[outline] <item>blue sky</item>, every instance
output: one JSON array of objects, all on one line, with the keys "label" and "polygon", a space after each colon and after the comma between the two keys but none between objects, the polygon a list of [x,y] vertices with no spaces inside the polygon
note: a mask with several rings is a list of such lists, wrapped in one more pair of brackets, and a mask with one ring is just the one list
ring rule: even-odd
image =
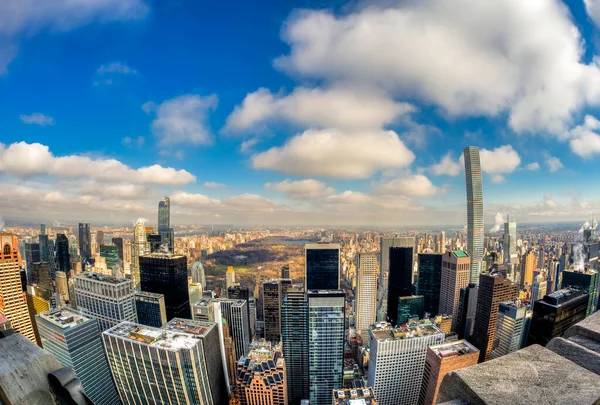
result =
[{"label": "blue sky", "polygon": [[548,0],[478,2],[433,0],[415,1],[299,1],[225,2],[121,0],[7,1],[0,6],[0,197],[5,201],[0,213],[5,219],[110,223],[129,223],[141,216],[154,218],[158,199],[170,194],[174,223],[383,225],[460,224],[465,221],[465,186],[460,153],[467,144],[481,147],[486,221],[492,227],[497,211],[523,222],[579,220],[600,209],[596,180],[600,150],[600,81],[599,42],[600,2],[593,0],[563,2]]}]

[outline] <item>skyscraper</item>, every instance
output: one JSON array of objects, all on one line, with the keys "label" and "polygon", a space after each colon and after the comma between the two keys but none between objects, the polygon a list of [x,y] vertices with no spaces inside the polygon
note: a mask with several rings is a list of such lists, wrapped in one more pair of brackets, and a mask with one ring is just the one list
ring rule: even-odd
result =
[{"label": "skyscraper", "polygon": [[535,270],[536,262],[537,258],[535,253],[533,250],[529,250],[522,259],[521,266],[521,287],[527,285],[531,286],[533,282],[533,271]]},{"label": "skyscraper", "polygon": [[483,195],[479,148],[472,146],[468,146],[463,150],[464,158],[466,182],[467,206],[467,251],[471,260],[470,269],[470,282],[477,284],[479,281],[479,275],[482,271],[483,267],[484,241]]},{"label": "skyscraper", "polygon": [[518,294],[518,285],[503,277],[497,273],[492,272],[490,273],[482,273],[480,277],[477,306],[472,339],[472,343],[480,350],[480,362],[488,361],[494,343],[496,327],[498,317],[499,303],[516,299]]},{"label": "skyscraper", "polygon": [[75,298],[78,310],[86,315],[90,315],[97,318],[101,332],[123,321],[137,322],[137,316],[133,289],[131,280],[107,276],[91,272],[85,272],[74,276],[75,288]]},{"label": "skyscraper", "polygon": [[409,296],[412,295],[413,254],[413,247],[390,247],[389,252],[389,267],[387,309],[387,317],[393,326],[397,325],[397,318],[399,297]]},{"label": "skyscraper", "polygon": [[598,288],[598,272],[593,269],[586,269],[582,271],[568,270],[562,271],[562,288],[570,287],[580,289],[588,294],[588,305],[586,313],[587,316],[591,315],[596,309],[596,302],[598,294],[597,290]]},{"label": "skyscraper", "polygon": [[282,266],[281,273],[281,278],[285,279],[290,278],[290,268],[289,264],[284,264],[286,265]]},{"label": "skyscraper", "polygon": [[340,288],[340,244],[305,244],[305,260],[306,265],[305,278],[305,290],[336,290]]},{"label": "skyscraper", "polygon": [[531,319],[527,317],[527,306],[519,300],[514,301],[509,301],[500,303],[499,308],[498,317],[496,325],[494,347],[491,352],[490,359],[497,358],[516,351],[524,347],[526,340],[526,334],[528,330],[527,322]]},{"label": "skyscraper", "polygon": [[533,312],[527,345],[538,344],[545,346],[552,338],[562,336],[568,328],[582,320],[585,319],[589,300],[589,295],[582,290],[570,288],[564,288],[545,296],[542,300],[536,301],[533,306]]},{"label": "skyscraper", "polygon": [[252,322],[252,312],[250,306],[250,292],[247,286],[235,285],[228,288],[227,293],[227,298],[237,300],[241,299],[247,301],[247,308],[250,332],[250,341],[254,335],[254,326]]},{"label": "skyscraper", "polygon": [[50,262],[49,239],[47,234],[46,233],[46,229],[44,224],[41,224],[40,227],[39,243],[40,247],[40,261],[50,263]]},{"label": "skyscraper", "polygon": [[220,351],[214,349],[219,347],[219,338],[216,324],[174,318],[170,323],[160,329],[129,322],[124,322],[104,332],[102,336],[108,362],[122,402],[126,404],[144,405],[149,403],[225,405],[228,401]]},{"label": "skyscraper", "polygon": [[285,359],[279,344],[273,344],[263,341],[256,341],[251,345],[249,353],[245,356],[241,357],[237,363],[236,381],[236,385],[241,405],[252,405],[256,404],[267,405],[288,405],[287,390],[287,376]]},{"label": "skyscraper", "polygon": [[158,208],[158,232],[161,238],[161,243],[167,244],[170,253],[174,253],[174,237],[173,230],[170,226],[170,198],[166,195],[163,200],[159,201]]},{"label": "skyscraper", "polygon": [[308,303],[303,286],[299,285],[291,288],[283,298],[281,310],[281,329],[283,353],[286,363],[288,375],[288,400],[290,405],[298,405],[301,400],[309,398],[309,383],[308,372],[309,368],[308,339]]},{"label": "skyscraper", "polygon": [[380,246],[379,261],[380,265],[378,293],[377,298],[377,321],[385,321],[387,309],[388,288],[389,264],[389,247],[414,247],[415,243],[415,238],[411,236],[401,236],[399,237],[382,237],[380,240]]},{"label": "skyscraper", "polygon": [[40,314],[36,317],[43,348],[58,358],[62,365],[66,367],[72,367],[76,375],[81,381],[87,395],[97,404],[117,404],[119,399],[104,352],[97,320],[72,309],[63,307]]},{"label": "skyscraper", "polygon": [[371,350],[368,371],[368,386],[373,387],[379,405],[416,405],[418,400],[425,366],[427,350],[429,346],[443,343],[445,334],[428,320],[413,323],[401,328],[391,328],[389,324],[383,323],[370,331],[369,342]]},{"label": "skyscraper", "polygon": [[[112,240],[112,244],[117,247],[119,260],[122,262],[124,261],[124,239],[121,237],[113,237]],[[120,264],[123,266],[123,263]]]},{"label": "skyscraper", "polygon": [[225,318],[230,329],[231,335],[235,344],[235,351],[238,358],[248,353],[250,340],[250,334],[248,318],[247,302],[244,300],[216,299],[212,302],[218,302],[222,317]]},{"label": "skyscraper", "polygon": [[58,293],[62,302],[65,303],[69,302],[71,299],[69,292],[68,278],[66,274],[61,271],[57,271],[55,275],[56,292]]},{"label": "skyscraper", "polygon": [[533,283],[531,289],[531,302],[534,302],[538,300],[543,298],[546,294],[547,290],[547,283],[543,275],[540,274],[533,278]]},{"label": "skyscraper", "polygon": [[503,248],[503,260],[504,264],[508,265],[509,264],[513,265],[517,263],[518,256],[516,252],[516,243],[517,239],[516,232],[516,228],[517,224],[513,221],[509,221],[509,217],[507,214],[507,219],[504,225]]},{"label": "skyscraper", "polygon": [[312,290],[307,292],[308,302],[308,326],[309,396],[311,405],[330,405],[333,388],[342,387],[343,378],[345,322],[345,293],[341,290]]},{"label": "skyscraper", "polygon": [[25,257],[28,283],[32,283],[31,276],[31,271],[32,273],[31,267],[32,263],[40,262],[41,258],[40,253],[40,247],[39,243],[25,243]]},{"label": "skyscraper", "polygon": [[79,223],[79,232],[78,237],[80,255],[82,259],[86,260],[92,257],[91,246],[91,242],[90,223]]},{"label": "skyscraper", "polygon": [[147,239],[144,219],[138,219],[135,225],[134,230],[132,250],[131,276],[134,289],[138,288],[140,281],[140,270],[139,257],[150,253],[150,245]]},{"label": "skyscraper", "polygon": [[71,269],[71,265],[69,249],[69,240],[65,234],[57,234],[55,246],[55,255],[56,263],[55,270],[62,271],[68,274]]},{"label": "skyscraper", "polygon": [[437,403],[437,395],[442,381],[446,374],[469,366],[477,364],[479,356],[479,350],[464,339],[457,341],[430,346],[427,350],[424,374],[418,402],[419,405],[433,405]]},{"label": "skyscraper", "polygon": [[206,288],[205,271],[203,266],[201,262],[197,261],[192,266],[191,272],[192,280],[193,283],[198,283],[202,285],[204,290]]},{"label": "skyscraper", "polygon": [[236,281],[235,272],[233,266],[228,266],[228,268],[226,274],[226,290],[235,285]]},{"label": "skyscraper", "polygon": [[281,337],[280,333],[281,329],[280,324],[280,284],[278,279],[264,282],[263,287],[264,335],[266,341],[273,342],[279,342]]},{"label": "skyscraper", "polygon": [[137,317],[140,324],[155,327],[161,327],[167,323],[167,317],[164,296],[165,295],[141,291],[136,291],[134,294]]},{"label": "skyscraper", "polygon": [[399,297],[398,302],[398,307],[396,321],[398,325],[402,325],[408,323],[411,318],[415,318],[418,320],[423,319],[424,315],[424,296],[407,296],[405,297]]},{"label": "skyscraper", "polygon": [[26,300],[25,294],[22,289],[20,273],[20,268],[22,264],[21,258],[18,249],[18,240],[15,235],[8,233],[0,232],[0,246],[2,250],[0,252],[0,316],[4,316],[15,330],[25,336],[35,344],[36,340]]},{"label": "skyscraper", "polygon": [[453,322],[452,325],[452,330],[456,332],[458,308],[461,288],[465,288],[469,285],[471,264],[470,258],[466,252],[459,250],[454,251],[448,251],[443,255],[442,262],[442,274],[440,287],[441,293],[440,297],[439,314],[452,315]]},{"label": "skyscraper", "polygon": [[473,331],[476,311],[477,299],[479,289],[476,284],[470,284],[465,288],[460,288],[460,294],[458,310],[458,319],[456,325],[456,330],[459,339],[471,339]]},{"label": "skyscraper", "polygon": [[142,291],[150,292],[164,295],[167,317],[167,321],[175,317],[188,319],[192,319],[189,298],[187,271],[187,259],[185,256],[160,253],[153,253],[139,257],[140,271],[140,287]]},{"label": "skyscraper", "polygon": [[106,262],[107,269],[110,269],[111,275],[116,277],[120,276],[121,270],[121,266],[119,256],[119,251],[117,246],[113,245],[104,245],[104,244],[99,247],[100,257],[105,258]]},{"label": "skyscraper", "polygon": [[440,298],[442,271],[442,254],[426,254],[422,253],[418,255],[418,267],[419,269],[417,285],[417,294],[424,296],[424,311],[433,316],[438,315]]},{"label": "skyscraper", "polygon": [[378,270],[377,253],[363,253],[358,253],[357,286],[356,284],[355,314],[356,330],[366,341],[367,335],[367,328],[374,324],[376,320],[377,286]]}]

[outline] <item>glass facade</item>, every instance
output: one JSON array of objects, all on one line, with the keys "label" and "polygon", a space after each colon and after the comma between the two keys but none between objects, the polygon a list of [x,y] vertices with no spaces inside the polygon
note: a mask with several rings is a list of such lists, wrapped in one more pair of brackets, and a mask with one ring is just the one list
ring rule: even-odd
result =
[{"label": "glass facade", "polygon": [[82,259],[87,259],[92,256],[91,249],[91,244],[90,223],[79,223],[79,247],[80,255]]},{"label": "glass facade", "polygon": [[417,294],[424,296],[424,311],[429,313],[433,316],[437,315],[439,310],[441,280],[442,262],[442,254],[418,254],[418,267],[419,271],[417,285]]},{"label": "glass facade", "polygon": [[589,269],[584,272],[568,271],[562,271],[562,288],[568,287],[580,289],[586,292],[589,296],[586,314],[588,316],[595,312],[597,296],[598,280],[598,274],[596,270]]},{"label": "glass facade", "polygon": [[69,245],[69,241],[65,234],[57,234],[55,249],[56,255],[55,253],[56,263],[55,270],[65,272],[67,275],[71,268],[70,260]]},{"label": "glass facade", "polygon": [[413,247],[389,247],[389,259],[390,263],[389,268],[388,284],[387,315],[389,322],[393,325],[397,325],[397,317],[399,297],[412,296],[413,251]]},{"label": "glass facade", "polygon": [[158,327],[162,327],[167,322],[166,315],[166,311],[164,297],[162,294],[158,294],[143,292],[135,292],[135,302],[138,321],[140,323],[147,326]]},{"label": "glass facade", "polygon": [[288,387],[288,400],[290,405],[298,405],[300,401],[309,397],[308,362],[308,316],[307,299],[304,290],[301,286],[296,286],[291,288],[283,298],[281,310],[281,332],[283,351],[283,355],[286,360],[286,364],[288,375],[287,385]]},{"label": "glass facade", "polygon": [[331,244],[325,245],[306,245],[306,290],[334,290],[339,289],[340,285],[339,269],[340,267],[340,256],[339,258],[340,249],[339,245]]},{"label": "glass facade", "polygon": [[409,296],[407,297],[399,297],[398,304],[398,310],[397,321],[398,325],[406,324],[411,318],[416,317],[418,321],[423,318],[424,306],[424,296]]}]

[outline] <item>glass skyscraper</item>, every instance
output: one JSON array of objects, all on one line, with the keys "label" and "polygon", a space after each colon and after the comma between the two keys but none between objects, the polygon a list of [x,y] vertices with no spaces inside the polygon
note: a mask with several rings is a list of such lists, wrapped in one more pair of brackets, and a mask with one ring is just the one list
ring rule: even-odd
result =
[{"label": "glass skyscraper", "polygon": [[56,262],[55,271],[64,271],[67,275],[71,268],[69,248],[69,240],[65,234],[57,234],[55,246],[55,256]]},{"label": "glass skyscraper", "polygon": [[389,257],[389,251],[390,247],[415,247],[415,238],[411,236],[400,236],[398,237],[382,237],[380,240],[380,245],[379,262],[380,266],[379,279],[379,283],[377,299],[377,321],[386,321],[388,290],[388,279],[390,266]]},{"label": "glass skyscraper", "polygon": [[306,269],[305,284],[305,290],[336,290],[340,288],[340,244],[307,244],[305,248]]},{"label": "glass skyscraper", "polygon": [[90,223],[79,223],[79,245],[80,255],[83,260],[88,259],[92,256],[91,247],[91,242]]},{"label": "glass skyscraper", "polygon": [[394,327],[397,323],[398,305],[399,297],[412,296],[413,253],[413,247],[389,247],[389,253],[390,267],[388,281],[387,317]]},{"label": "glass skyscraper", "polygon": [[433,316],[437,315],[439,310],[442,266],[442,254],[426,254],[422,253],[418,255],[418,269],[419,269],[417,285],[417,294],[424,296],[424,311]]},{"label": "glass skyscraper", "polygon": [[166,195],[163,200],[159,201],[158,208],[158,232],[161,238],[161,242],[168,245],[169,252],[173,253],[174,249],[174,237],[173,230],[170,226],[170,198]]},{"label": "glass skyscraper", "polygon": [[467,251],[471,259],[470,274],[470,283],[478,284],[480,275],[483,269],[484,239],[483,197],[482,177],[479,148],[470,145],[463,150],[464,158],[466,182],[467,206]]},{"label": "glass skyscraper", "polygon": [[62,365],[66,367],[72,367],[76,375],[81,381],[86,393],[95,404],[115,405],[120,403],[118,394],[114,385],[104,351],[97,322],[95,318],[69,308],[60,308],[36,315],[36,318],[43,348],[58,358]]},{"label": "glass skyscraper", "polygon": [[298,405],[302,399],[309,399],[308,358],[308,317],[307,298],[302,285],[298,285],[291,288],[283,297],[281,309],[281,337],[283,349],[283,355],[286,360],[286,365],[288,373],[288,400],[290,405]]},{"label": "glass skyscraper", "polygon": [[141,291],[135,292],[135,302],[138,321],[140,323],[147,326],[158,327],[162,327],[167,321],[165,302],[163,294],[159,294]]}]

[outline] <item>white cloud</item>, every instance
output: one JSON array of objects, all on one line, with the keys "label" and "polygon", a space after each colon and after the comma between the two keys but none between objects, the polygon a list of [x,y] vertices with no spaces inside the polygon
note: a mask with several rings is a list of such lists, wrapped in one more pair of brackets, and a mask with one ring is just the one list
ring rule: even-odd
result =
[{"label": "white cloud", "polygon": [[142,136],[138,136],[137,138],[133,138],[127,136],[122,139],[122,145],[127,147],[131,147],[135,146],[139,149],[145,142],[145,138]]},{"label": "white cloud", "polygon": [[549,130],[557,135],[567,127],[573,114],[586,104],[597,104],[600,100],[600,71],[597,60],[587,65],[581,62],[584,43],[567,7],[558,0],[539,0],[517,1],[425,0],[410,2],[392,1],[360,8],[348,14],[336,16],[329,11],[307,11],[294,13],[284,28],[283,38],[291,47],[290,54],[276,59],[275,66],[291,74],[323,80],[330,85],[349,82],[378,87],[393,94],[403,94],[441,107],[447,114],[496,116],[508,111],[510,127],[518,132]]},{"label": "white cloud", "polygon": [[212,138],[209,126],[208,119],[209,114],[217,108],[218,99],[216,95],[202,96],[194,94],[188,94],[164,101],[161,105],[157,105],[149,101],[143,105],[143,110],[149,114],[154,113],[156,117],[151,125],[153,134],[157,137],[160,145],[165,146],[172,146],[178,144],[207,145],[212,143]]},{"label": "white cloud", "polygon": [[227,185],[211,181],[208,181],[204,183],[204,187],[207,188],[211,189],[226,188],[227,186]]},{"label": "white cloud", "polygon": [[540,166],[538,162],[534,162],[526,165],[526,169],[530,171],[536,171],[540,169]]},{"label": "white cloud", "polygon": [[243,211],[248,213],[265,212],[273,212],[275,209],[280,207],[280,205],[259,195],[250,193],[245,193],[240,195],[229,197],[224,203],[231,209],[238,211]]},{"label": "white cloud", "polygon": [[448,152],[442,159],[439,163],[431,166],[430,168],[433,173],[437,175],[447,175],[454,176],[459,175],[462,167],[460,163],[453,158],[451,152]]},{"label": "white cloud", "polygon": [[241,153],[249,153],[253,148],[256,145],[260,142],[259,138],[251,138],[246,140],[245,140],[240,144],[240,148],[239,148]]},{"label": "white cloud", "polygon": [[210,198],[201,194],[190,193],[184,192],[178,192],[170,197],[174,204],[184,205],[191,206],[197,206],[220,205],[221,203],[219,200]]},{"label": "white cloud", "polygon": [[340,194],[327,197],[326,201],[329,203],[340,204],[367,204],[372,201],[372,197],[365,194],[361,192],[346,190]]},{"label": "white cloud", "polygon": [[7,146],[0,144],[0,171],[12,176],[26,179],[36,175],[48,175],[60,178],[89,178],[100,181],[117,182],[126,181],[137,184],[183,184],[195,181],[195,177],[187,171],[155,165],[133,169],[119,161],[114,159],[94,159],[87,156],[71,155],[57,157],[53,155],[48,146],[37,143],[30,144],[23,142],[18,142]]},{"label": "white cloud", "polygon": [[278,183],[266,183],[264,188],[284,193],[289,198],[300,200],[322,198],[333,194],[335,190],[324,183],[313,179],[303,179],[305,180],[293,181],[285,180]]},{"label": "white cloud", "polygon": [[545,159],[545,163],[548,168],[549,172],[555,172],[559,170],[564,167],[564,166],[558,157],[551,156],[546,150],[544,153]]},{"label": "white cloud", "polygon": [[97,74],[103,76],[111,74],[115,74],[132,75],[138,74],[137,70],[130,68],[127,64],[120,62],[112,62],[110,63],[101,65],[97,70]]},{"label": "white cloud", "polygon": [[500,174],[509,173],[515,170],[519,165],[521,161],[520,157],[511,145],[504,145],[492,150],[482,149],[480,151],[480,158],[482,171],[492,174]]},{"label": "white cloud", "polygon": [[103,184],[99,182],[85,182],[78,190],[78,194],[83,195],[89,195],[96,196],[107,199],[142,200],[146,198],[150,195],[148,186],[144,185],[123,183],[125,184]]},{"label": "white cloud", "polygon": [[373,191],[377,194],[386,195],[392,195],[396,194],[414,196],[428,196],[440,193],[442,190],[434,185],[425,175],[419,174],[412,174],[399,177],[391,181],[376,185]]},{"label": "white cloud", "polygon": [[366,178],[380,170],[393,167],[405,167],[411,164],[414,159],[414,154],[405,146],[396,133],[392,131],[372,130],[344,132],[337,129],[327,129],[325,130],[308,130],[301,134],[294,136],[281,147],[275,147],[252,156],[252,166],[257,169],[271,169],[295,175],[308,176],[322,176],[342,178]]},{"label": "white cloud", "polygon": [[597,26],[600,26],[600,1],[598,0],[584,0],[585,7],[588,14],[593,21]]},{"label": "white cloud", "polygon": [[600,136],[598,133],[600,129],[600,121],[591,115],[586,115],[583,124],[577,126],[569,131],[565,135],[565,139],[569,139],[571,150],[578,155],[585,158],[589,158],[597,154],[600,154]]},{"label": "white cloud", "polygon": [[20,119],[23,123],[28,124],[34,124],[42,126],[47,126],[56,124],[53,117],[46,115],[42,113],[33,113],[29,115],[23,115],[25,114],[20,115]]},{"label": "white cloud", "polygon": [[491,178],[492,183],[497,183],[495,184],[502,183],[505,181],[505,177],[501,175],[497,174],[495,176],[494,174]]},{"label": "white cloud", "polygon": [[273,94],[267,89],[263,88],[247,95],[240,106],[237,106],[227,120],[225,130],[230,131],[244,131],[255,128],[259,125],[276,120],[291,122],[307,127],[330,128],[376,128],[394,121],[397,117],[414,111],[414,107],[407,103],[396,102],[380,91],[369,89],[353,89],[341,86],[327,89],[298,87],[289,95]]},{"label": "white cloud", "polygon": [[6,73],[8,65],[18,53],[18,44],[21,38],[31,36],[45,29],[52,31],[64,32],[73,30],[82,26],[93,23],[105,23],[115,21],[126,21],[142,19],[148,14],[149,8],[143,0],[55,0],[49,1],[27,0],[10,0],[0,2],[0,75]]}]

